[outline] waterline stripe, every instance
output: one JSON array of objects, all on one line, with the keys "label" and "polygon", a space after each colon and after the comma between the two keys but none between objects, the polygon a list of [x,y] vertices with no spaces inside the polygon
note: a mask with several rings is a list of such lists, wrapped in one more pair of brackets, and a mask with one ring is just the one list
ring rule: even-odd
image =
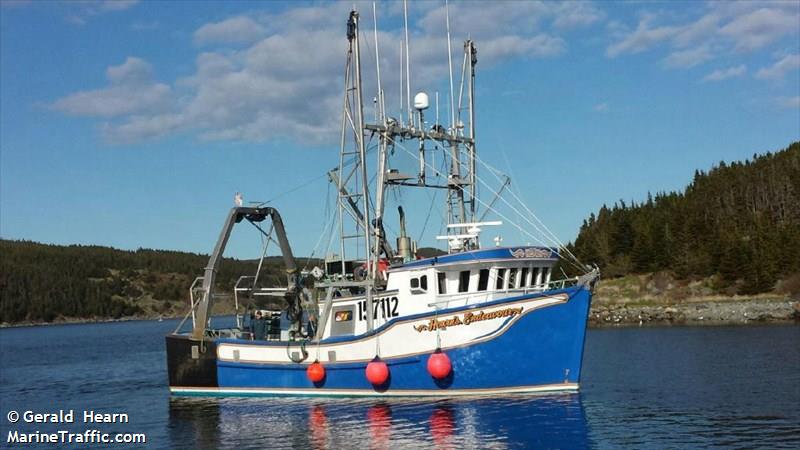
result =
[{"label": "waterline stripe", "polygon": [[320,396],[343,397],[443,397],[480,396],[504,394],[514,394],[565,391],[577,391],[580,386],[576,383],[555,384],[500,388],[472,389],[413,390],[396,389],[383,392],[363,389],[328,389],[306,388],[258,388],[236,387],[192,387],[170,386],[170,392],[175,395],[194,396]]}]

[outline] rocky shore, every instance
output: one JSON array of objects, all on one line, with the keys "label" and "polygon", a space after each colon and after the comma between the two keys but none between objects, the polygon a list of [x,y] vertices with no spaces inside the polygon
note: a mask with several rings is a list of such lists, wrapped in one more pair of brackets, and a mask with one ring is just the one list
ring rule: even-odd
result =
[{"label": "rocky shore", "polygon": [[731,325],[769,323],[783,323],[800,322],[800,302],[784,298],[759,298],[757,299],[723,299],[703,301],[689,301],[660,304],[639,304],[631,302],[621,303],[596,303],[592,306],[589,319],[589,326],[593,327],[658,324],[691,325]]}]

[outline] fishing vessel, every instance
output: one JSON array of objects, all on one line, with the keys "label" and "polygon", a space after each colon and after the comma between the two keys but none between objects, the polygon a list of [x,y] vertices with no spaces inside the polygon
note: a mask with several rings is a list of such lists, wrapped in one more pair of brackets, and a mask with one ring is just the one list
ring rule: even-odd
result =
[{"label": "fishing vessel", "polygon": [[[448,17],[448,60],[450,69],[449,124],[440,124],[436,98],[436,119],[429,123],[424,113],[431,107],[428,95],[421,91],[411,98],[407,25],[405,41],[405,66],[401,68],[399,116],[389,116],[381,83],[375,20],[376,94],[373,101],[374,123],[367,123],[363,98],[361,47],[364,40],[358,11],[351,12],[346,23],[347,46],[339,164],[327,174],[336,194],[336,207],[330,228],[334,250],[326,252],[325,260],[309,270],[298,266],[279,210],[264,204],[244,206],[239,196],[228,214],[205,271],[190,288],[190,311],[175,331],[166,337],[169,389],[175,395],[443,396],[484,395],[578,390],[588,313],[599,270],[582,265],[508,188],[510,179],[489,168],[485,173],[499,184],[493,188],[477,173],[485,164],[477,154],[475,120],[475,71],[478,55],[473,40],[465,40],[458,94],[454,88]],[[286,273],[284,286],[263,286],[262,258],[255,273],[240,276],[233,293],[237,311],[235,326],[213,327],[210,313],[216,296],[215,279],[225,248],[235,224],[252,223],[263,236],[263,253],[272,241],[279,247]],[[396,194],[405,190],[432,192],[431,206],[438,197],[444,205],[441,252],[424,254],[407,232],[406,215],[431,215],[419,203]],[[501,235],[482,244],[481,233],[513,224],[523,236],[534,239],[534,229],[539,231],[538,245],[503,246]],[[269,311],[241,304],[266,297],[277,299],[280,309]],[[555,273],[558,261],[572,264],[580,273],[571,277]],[[400,158],[411,162],[413,174],[404,173]],[[398,214],[387,213],[391,192]],[[479,198],[479,187],[493,195],[487,201]],[[523,219],[501,212],[503,204]]]}]

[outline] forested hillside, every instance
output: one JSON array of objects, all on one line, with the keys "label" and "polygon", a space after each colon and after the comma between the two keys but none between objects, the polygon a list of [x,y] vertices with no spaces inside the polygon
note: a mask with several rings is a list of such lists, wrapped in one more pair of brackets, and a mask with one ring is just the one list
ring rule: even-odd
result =
[{"label": "forested hillside", "polygon": [[615,277],[633,273],[668,271],[682,279],[714,276],[718,290],[734,294],[751,294],[772,290],[779,279],[792,277],[800,272],[800,142],[796,142],[777,153],[767,153],[742,162],[721,163],[707,172],[696,171],[692,183],[682,192],[659,193],[642,203],[627,204],[623,201],[602,208],[584,221],[573,247],[578,257],[586,263],[596,263],[606,276]]},{"label": "forested hillside", "polygon": [[[183,315],[188,309],[188,290],[195,277],[201,275],[209,256],[182,252],[144,249],[125,251],[96,246],[56,246],[23,241],[0,240],[0,323],[52,321],[58,318],[116,318],[127,316]],[[227,258],[222,261],[217,277],[218,292],[230,293],[239,275],[253,275],[256,269],[257,261],[241,261]],[[275,286],[285,282],[279,260],[270,259],[261,273],[262,285]]]},{"label": "forested hillside", "polygon": [[[773,290],[778,280],[790,280],[800,291],[800,141],[777,153],[768,153],[743,162],[721,163],[707,172],[697,171],[692,182],[683,192],[658,193],[642,203],[619,203],[603,207],[585,221],[572,248],[582,261],[599,265],[605,277],[658,272],[683,280],[711,278],[716,290],[729,294],[751,294]],[[141,249],[131,252],[96,246],[56,246],[23,241],[0,240],[0,323],[36,322],[75,318],[115,318],[130,316],[182,315],[187,311],[188,289],[195,277],[201,275],[209,256],[181,252]],[[224,259],[216,280],[218,292],[229,293],[238,277],[255,273],[257,262]],[[281,260],[272,258],[266,263],[261,278],[263,286],[278,286],[284,283]]]}]

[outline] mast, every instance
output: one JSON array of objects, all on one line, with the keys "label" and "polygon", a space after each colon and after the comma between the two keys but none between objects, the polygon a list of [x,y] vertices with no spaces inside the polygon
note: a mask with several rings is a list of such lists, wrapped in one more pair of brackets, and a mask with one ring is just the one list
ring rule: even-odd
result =
[{"label": "mast", "polygon": [[[391,185],[446,190],[447,212],[447,224],[468,224],[476,219],[476,176],[474,94],[474,81],[475,49],[470,39],[464,43],[464,63],[460,88],[466,89],[469,102],[469,130],[466,129],[460,118],[460,95],[457,115],[453,89],[450,89],[450,123],[443,127],[438,122],[429,128],[425,123],[424,110],[429,107],[429,97],[423,91],[414,95],[413,114],[411,108],[409,42],[401,38],[400,77],[400,121],[390,118],[386,113],[380,78],[380,63],[376,60],[375,73],[378,78],[375,124],[367,123],[364,114],[359,13],[351,10],[347,31],[349,47],[345,69],[345,95],[339,168],[331,171],[328,176],[337,189],[340,225],[341,286],[355,287],[357,291],[364,289],[368,300],[367,315],[373,316],[372,298],[380,283],[380,258],[384,255],[391,261],[396,261],[398,257],[389,241],[384,225],[387,190]],[[390,163],[390,147],[403,149],[409,156],[418,158],[418,172],[417,176],[401,174]],[[433,170],[433,177],[425,176],[429,165],[426,156],[427,139],[445,150],[446,177],[440,177],[438,171]],[[370,134],[377,139],[377,153],[374,200],[370,198],[370,176],[367,172],[367,139]],[[477,238],[454,237],[449,251],[471,250],[479,247]],[[361,259],[361,246],[365,249],[366,276],[362,279],[357,271],[351,276],[345,260]],[[378,57],[377,15],[373,5],[373,37]],[[400,143],[418,140],[417,151],[413,154]],[[343,222],[346,218],[355,224],[355,233],[345,230]],[[354,146],[350,147],[346,134],[348,128],[353,130]],[[373,330],[375,317],[367,317],[368,329]],[[407,32],[407,6],[404,1],[404,24]],[[459,235],[459,230],[448,227],[448,234]],[[346,256],[354,248],[358,250],[358,254]],[[448,64],[452,67],[452,57],[448,54]],[[437,91],[437,115],[438,120],[438,95]]]},{"label": "mast", "polygon": [[408,30],[407,0],[404,0],[404,17],[405,39],[405,47],[406,51],[405,55],[406,59],[406,105],[407,109],[408,125],[413,128],[413,118],[411,106],[410,81],[410,52]]},{"label": "mast", "polygon": [[[372,250],[371,245],[368,180],[366,162],[366,151],[364,141],[364,129],[363,98],[360,59],[359,30],[359,12],[351,11],[348,26],[348,38],[351,50],[353,51],[355,66],[354,86],[356,102],[356,142],[358,149],[358,157],[360,166],[361,184],[361,192],[363,208],[363,230],[365,254],[365,261],[369,264],[372,260],[371,256]],[[373,292],[375,267],[367,271],[365,289],[367,308],[367,327],[369,332],[374,329]],[[374,228],[379,229],[380,225]]]},{"label": "mast", "polygon": [[473,41],[470,39],[465,42],[465,52],[467,53],[470,64],[470,71],[468,79],[468,102],[470,126],[470,132],[469,136],[472,142],[467,146],[469,157],[470,207],[470,222],[475,222],[476,204],[476,163],[475,140],[475,121],[474,98],[475,67],[477,63],[477,53]]},{"label": "mast", "polygon": [[[386,238],[383,225],[384,200],[387,157],[386,149],[388,144],[384,132],[380,136],[380,140],[378,162],[378,170],[376,186],[375,224],[374,229],[375,237],[371,275],[373,280],[378,280],[378,268],[382,248],[387,258],[391,258],[391,251]],[[377,88],[381,107],[380,122],[385,126],[387,122],[382,99],[383,93],[381,85],[379,48],[378,41],[376,5],[373,1],[374,38],[376,62]]]}]

